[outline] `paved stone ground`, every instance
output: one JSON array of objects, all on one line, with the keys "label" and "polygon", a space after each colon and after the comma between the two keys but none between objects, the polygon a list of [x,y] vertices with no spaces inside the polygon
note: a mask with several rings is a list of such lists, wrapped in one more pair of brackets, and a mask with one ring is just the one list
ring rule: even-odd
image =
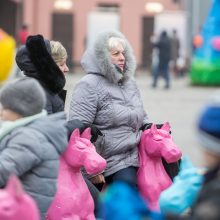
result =
[{"label": "paved stone ground", "polygon": [[[188,77],[180,78],[172,78],[172,82],[171,89],[167,90],[163,89],[164,83],[163,79],[160,78],[158,88],[154,89],[151,88],[151,78],[149,73],[143,72],[138,72],[136,76],[137,83],[141,93],[144,105],[149,117],[153,122],[158,123],[162,123],[166,121],[169,121],[171,125],[172,133],[175,143],[179,145],[183,152],[191,158],[195,165],[202,165],[202,160],[200,148],[196,135],[196,121],[199,113],[202,107],[207,100],[218,88],[214,87],[204,87],[192,86],[189,81]],[[67,96],[66,110],[68,111],[70,96],[75,83],[84,75],[78,71],[76,73],[72,73],[68,74],[66,87],[68,91]]]}]

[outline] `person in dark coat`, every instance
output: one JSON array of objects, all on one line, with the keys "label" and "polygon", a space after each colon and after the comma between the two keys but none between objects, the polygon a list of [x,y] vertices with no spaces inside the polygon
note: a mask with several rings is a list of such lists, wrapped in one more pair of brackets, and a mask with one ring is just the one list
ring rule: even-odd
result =
[{"label": "person in dark coat", "polygon": [[[16,62],[18,66],[24,73],[24,75],[37,79],[44,89],[46,93],[47,99],[46,109],[49,114],[56,113],[64,110],[64,104],[66,91],[64,91],[64,87],[66,82],[64,74],[69,70],[65,63],[65,69],[61,70],[55,61],[52,56],[53,53],[51,45],[49,40],[44,39],[40,34],[35,36],[29,36],[27,40],[25,45],[21,46],[18,50],[16,54]],[[63,60],[66,61],[68,53],[64,52]],[[65,51],[65,48],[62,49]]]},{"label": "person in dark coat", "polygon": [[161,74],[165,80],[165,87],[166,89],[170,88],[170,83],[169,68],[169,64],[171,56],[171,49],[170,40],[168,36],[166,31],[162,31],[158,42],[153,44],[153,48],[154,47],[158,48],[159,53],[158,55],[159,61],[157,69],[154,73],[153,78],[153,87],[156,88],[157,86],[158,79]]},{"label": "person in dark coat", "polygon": [[180,40],[178,36],[177,30],[175,29],[173,29],[172,34],[170,38],[171,46],[171,57],[172,65],[172,69],[176,77],[178,77],[180,75],[177,64],[177,61],[180,56]]}]

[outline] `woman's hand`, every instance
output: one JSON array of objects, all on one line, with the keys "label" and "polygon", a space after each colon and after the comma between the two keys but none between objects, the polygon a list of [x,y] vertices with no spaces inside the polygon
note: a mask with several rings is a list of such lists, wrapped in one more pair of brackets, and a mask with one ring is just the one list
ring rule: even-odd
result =
[{"label": "woman's hand", "polygon": [[91,178],[90,181],[94,184],[105,183],[105,179],[103,175],[102,174],[98,174],[98,175]]}]

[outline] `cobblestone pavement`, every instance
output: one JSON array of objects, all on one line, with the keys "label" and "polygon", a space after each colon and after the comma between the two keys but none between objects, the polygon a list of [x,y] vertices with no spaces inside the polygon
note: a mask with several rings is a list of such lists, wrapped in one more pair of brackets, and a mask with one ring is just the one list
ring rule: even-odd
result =
[{"label": "cobblestone pavement", "polygon": [[[167,90],[163,89],[164,83],[163,79],[160,79],[158,87],[155,89],[151,89],[151,78],[149,73],[143,72],[138,72],[136,76],[137,83],[140,90],[145,108],[151,121],[157,123],[162,123],[166,121],[170,121],[172,133],[175,142],[182,149],[184,154],[187,154],[191,158],[195,165],[202,165],[202,160],[200,148],[196,135],[196,121],[199,113],[206,100],[219,88],[215,87],[204,87],[192,86],[189,81],[188,77],[180,78],[172,78],[171,83],[171,89]],[[70,98],[71,96],[72,90],[75,84],[84,74],[77,72],[79,73],[71,73],[67,75],[67,82],[66,87],[68,91],[67,96],[66,111],[68,112]]]}]

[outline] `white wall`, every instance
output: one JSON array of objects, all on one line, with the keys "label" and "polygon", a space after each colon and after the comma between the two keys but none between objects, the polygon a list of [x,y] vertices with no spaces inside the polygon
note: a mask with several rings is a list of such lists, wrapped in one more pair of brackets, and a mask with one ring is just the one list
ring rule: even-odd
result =
[{"label": "white wall", "polygon": [[177,30],[177,33],[180,40],[181,46],[180,55],[186,56],[187,44],[187,37],[186,30],[187,20],[186,13],[182,11],[175,12],[171,12],[167,11],[157,15],[155,17],[154,33],[157,35],[159,35],[160,34],[162,30],[166,30],[169,36],[170,35],[172,34],[172,30],[175,29]]},{"label": "white wall", "polygon": [[87,47],[91,46],[95,39],[97,34],[104,29],[114,29],[119,30],[120,26],[120,19],[118,13],[114,12],[100,12],[94,11],[89,13],[87,25],[87,38],[86,45]]}]

